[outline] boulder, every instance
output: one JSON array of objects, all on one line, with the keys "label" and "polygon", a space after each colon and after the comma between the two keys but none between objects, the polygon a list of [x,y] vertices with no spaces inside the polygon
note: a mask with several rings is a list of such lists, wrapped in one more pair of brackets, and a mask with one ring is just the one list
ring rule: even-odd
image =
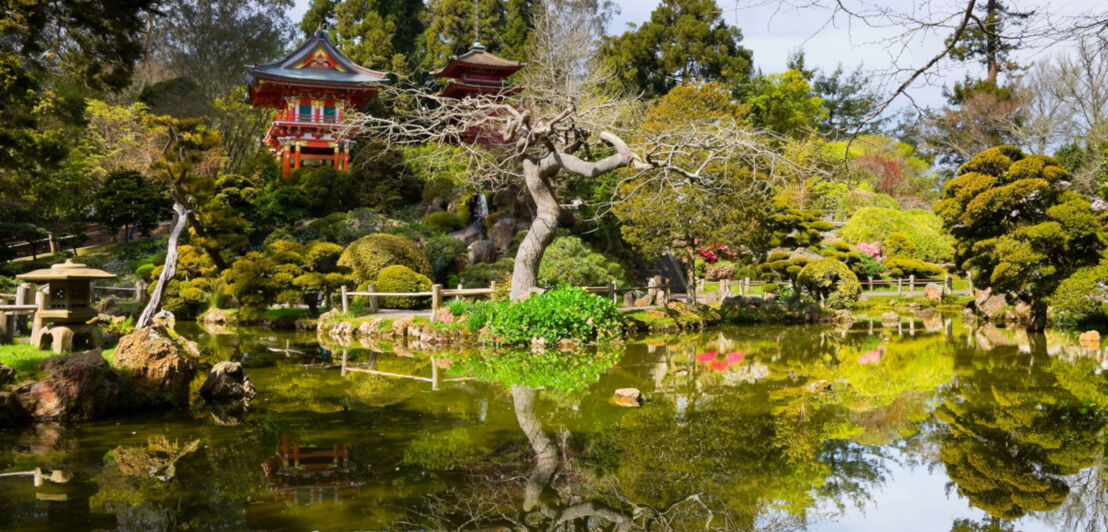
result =
[{"label": "boulder", "polygon": [[199,395],[209,402],[214,403],[232,403],[241,402],[248,406],[255,395],[256,391],[241,364],[237,362],[223,361],[214,366],[199,391]]},{"label": "boulder", "polygon": [[925,287],[923,293],[923,297],[930,302],[935,303],[939,303],[942,301],[943,293],[943,287],[937,283],[928,283]]},{"label": "boulder", "polygon": [[883,326],[888,327],[893,327],[898,325],[901,321],[900,317],[896,312],[892,311],[886,311],[881,316],[881,322]]},{"label": "boulder", "polygon": [[639,291],[633,290],[625,293],[623,297],[623,302],[622,306],[626,308],[633,307],[635,306],[635,301],[644,294]]},{"label": "boulder", "polygon": [[720,302],[719,294],[715,291],[705,293],[704,298],[704,303],[707,305],[714,305]]},{"label": "boulder", "polygon": [[395,319],[392,324],[392,330],[394,335],[399,338],[403,338],[407,335],[409,327],[414,319],[410,316],[402,316]]},{"label": "boulder", "polygon": [[227,325],[233,323],[227,311],[222,309],[215,308],[211,308],[202,315],[201,319],[203,323],[213,325]]},{"label": "boulder", "polygon": [[658,306],[665,306],[668,302],[668,298],[666,292],[663,290],[659,290],[656,295],[654,304]]},{"label": "boulder", "polygon": [[983,290],[974,290],[974,306],[979,310],[983,307],[986,301],[990,298],[992,294],[992,288],[988,288]]},{"label": "boulder", "polygon": [[469,254],[469,263],[472,264],[486,263],[490,264],[496,262],[497,250],[493,243],[487,240],[477,240],[470,244],[468,248]]},{"label": "boulder", "polygon": [[450,324],[454,322],[456,318],[455,317],[449,308],[445,307],[437,309],[433,317],[433,321],[445,324]]},{"label": "boulder", "polygon": [[505,252],[510,246],[516,233],[516,219],[509,217],[503,217],[495,222],[488,232],[489,241],[498,249]]},{"label": "boulder", "polygon": [[635,300],[634,305],[636,308],[640,308],[650,306],[652,302],[652,298],[648,295],[644,295],[644,296]]},{"label": "boulder", "polygon": [[1031,307],[1027,302],[1020,300],[1014,306],[1014,313],[1016,318],[1020,321],[1026,321],[1030,315]]},{"label": "boulder", "polygon": [[705,271],[705,278],[709,281],[717,281],[725,279],[730,279],[734,277],[735,268],[733,264],[716,263],[718,264],[707,264]]},{"label": "boulder", "polygon": [[5,365],[0,364],[0,388],[14,377],[14,369]]},{"label": "boulder", "polygon": [[993,295],[985,299],[984,303],[978,306],[978,310],[988,319],[992,319],[1001,315],[1001,311],[1007,306],[1006,298],[1002,295]]},{"label": "boulder", "polygon": [[1098,331],[1094,330],[1083,332],[1079,337],[1079,343],[1081,347],[1086,349],[1095,350],[1099,348],[1100,340],[1100,335]]},{"label": "boulder", "polygon": [[161,327],[168,329],[175,329],[175,316],[170,310],[163,309],[155,314],[152,320],[154,326]]},{"label": "boulder", "polygon": [[24,411],[33,418],[69,421],[93,419],[114,408],[120,393],[120,380],[98,349],[86,352],[48,358],[38,366],[47,374],[41,380],[24,384],[16,390],[18,400]]},{"label": "boulder", "polygon": [[642,398],[641,393],[637,388],[622,388],[615,390],[613,396],[609,399],[610,404],[623,407],[640,407]]},{"label": "boulder", "polygon": [[850,310],[842,309],[833,313],[832,320],[836,327],[841,330],[847,330],[851,328],[857,320],[856,316]]},{"label": "boulder", "polygon": [[188,404],[189,385],[196,373],[197,363],[192,347],[177,339],[171,330],[155,326],[138,329],[120,339],[113,358],[113,364],[122,371],[129,372],[131,386],[137,395],[136,399],[142,406],[164,403],[180,406]]}]

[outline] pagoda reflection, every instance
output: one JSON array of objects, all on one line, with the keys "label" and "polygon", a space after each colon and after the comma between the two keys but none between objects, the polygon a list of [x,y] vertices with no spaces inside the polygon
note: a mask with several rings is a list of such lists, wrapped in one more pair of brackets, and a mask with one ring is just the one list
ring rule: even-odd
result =
[{"label": "pagoda reflection", "polygon": [[347,443],[336,443],[329,447],[303,447],[291,441],[288,434],[282,434],[280,451],[275,457],[260,464],[276,501],[283,501],[290,506],[321,504],[327,501],[337,503],[342,499],[357,495],[364,483],[356,478],[354,466],[350,462],[350,449]]}]

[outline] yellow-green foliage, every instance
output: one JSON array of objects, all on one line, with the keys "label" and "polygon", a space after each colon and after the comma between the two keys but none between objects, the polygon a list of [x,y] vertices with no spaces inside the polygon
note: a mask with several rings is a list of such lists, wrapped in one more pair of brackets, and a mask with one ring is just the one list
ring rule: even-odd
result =
[{"label": "yellow-green foliage", "polygon": [[[431,290],[432,283],[429,278],[413,271],[408,267],[400,265],[394,265],[382,269],[376,281],[378,292],[426,292]],[[413,309],[427,306],[429,298],[425,297],[412,297],[395,296],[381,298],[381,307],[389,308]]]},{"label": "yellow-green foliage", "polygon": [[918,248],[918,258],[930,261],[946,261],[953,253],[952,239],[942,227],[942,219],[934,213],[921,210],[898,211],[894,209],[876,208],[863,208],[856,213],[837,231],[846,241],[855,244],[861,243],[884,242],[892,232],[900,232]]},{"label": "yellow-green foliage", "polygon": [[918,258],[919,248],[901,232],[893,232],[888,235],[884,242],[885,254],[888,257]]},{"label": "yellow-green foliage", "polygon": [[338,265],[350,268],[356,282],[374,281],[385,267],[395,265],[401,265],[425,276],[431,274],[431,264],[416,243],[399,236],[378,233],[360,238],[349,245],[342,253],[338,261]]},{"label": "yellow-green foliage", "polygon": [[890,278],[907,278],[913,275],[917,278],[924,278],[933,279],[942,278],[945,274],[943,269],[932,264],[916,259],[897,256],[887,258],[883,263]]},{"label": "yellow-green foliage", "polygon": [[1094,267],[1082,268],[1060,283],[1059,287],[1049,299],[1051,319],[1056,326],[1068,328],[1084,328],[1108,325],[1108,262]]},{"label": "yellow-green foliage", "polygon": [[820,254],[824,257],[835,259],[845,264],[857,275],[865,275],[865,266],[862,261],[861,255],[847,243],[842,241],[838,241],[833,243],[830,248],[822,250]]},{"label": "yellow-green foliage", "polygon": [[858,299],[861,293],[861,286],[855,274],[842,262],[832,258],[826,258],[808,263],[799,273],[796,280],[799,287],[818,298],[822,298],[825,304],[832,305],[849,305]]},{"label": "yellow-green foliage", "polygon": [[944,187],[943,198],[934,207],[956,239],[954,262],[962,269],[971,271],[980,286],[987,286],[999,291],[1022,293],[1031,296],[1035,316],[1045,317],[1046,306],[1042,299],[1054,292],[1060,283],[1080,267],[1096,265],[1108,241],[1103,221],[1092,209],[1088,198],[1059,185],[1068,179],[1068,174],[1055,159],[1039,155],[1026,155],[1013,146],[1000,146],[983,151],[959,168],[959,176]]},{"label": "yellow-green foliage", "polygon": [[464,227],[466,223],[464,217],[457,213],[448,211],[444,211],[429,214],[423,218],[422,223],[433,231],[440,233],[446,233],[458,230]]},{"label": "yellow-green foliage", "polygon": [[770,254],[765,263],[758,266],[758,272],[763,280],[782,281],[795,281],[798,274],[808,263],[809,259],[802,257],[790,258],[789,254],[785,252],[775,252]]}]

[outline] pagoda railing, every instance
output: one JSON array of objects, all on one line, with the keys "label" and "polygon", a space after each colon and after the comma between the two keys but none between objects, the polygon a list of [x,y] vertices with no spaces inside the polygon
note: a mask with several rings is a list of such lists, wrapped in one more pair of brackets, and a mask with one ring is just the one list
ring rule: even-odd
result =
[{"label": "pagoda railing", "polygon": [[286,122],[304,124],[325,124],[329,125],[343,123],[337,116],[295,113],[291,112],[279,111],[276,117],[276,121],[281,122]]}]

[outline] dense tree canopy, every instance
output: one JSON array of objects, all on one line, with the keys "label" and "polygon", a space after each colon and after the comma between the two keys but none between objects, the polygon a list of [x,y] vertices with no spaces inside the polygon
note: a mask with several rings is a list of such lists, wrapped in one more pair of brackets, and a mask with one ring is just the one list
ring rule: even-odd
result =
[{"label": "dense tree canopy", "polygon": [[651,14],[649,21],[618,36],[607,38],[599,54],[611,67],[630,90],[643,94],[648,98],[660,96],[684,82],[720,82],[734,89],[747,81],[752,69],[752,52],[740,45],[742,34],[739,28],[728,25],[723,18],[723,12],[714,0],[663,0]]},{"label": "dense tree canopy", "polygon": [[947,183],[943,191],[943,199],[934,206],[956,241],[954,261],[961,269],[972,272],[977,284],[1027,300],[1033,307],[1028,329],[1041,330],[1045,326],[1046,304],[1044,298],[1052,293],[1060,282],[1080,267],[1096,264],[1108,243],[1108,239],[1103,222],[1092,209],[1087,198],[1067,189],[1068,174],[1053,158],[1026,154],[1012,146],[1000,146],[980,153],[961,167],[957,178]]}]

